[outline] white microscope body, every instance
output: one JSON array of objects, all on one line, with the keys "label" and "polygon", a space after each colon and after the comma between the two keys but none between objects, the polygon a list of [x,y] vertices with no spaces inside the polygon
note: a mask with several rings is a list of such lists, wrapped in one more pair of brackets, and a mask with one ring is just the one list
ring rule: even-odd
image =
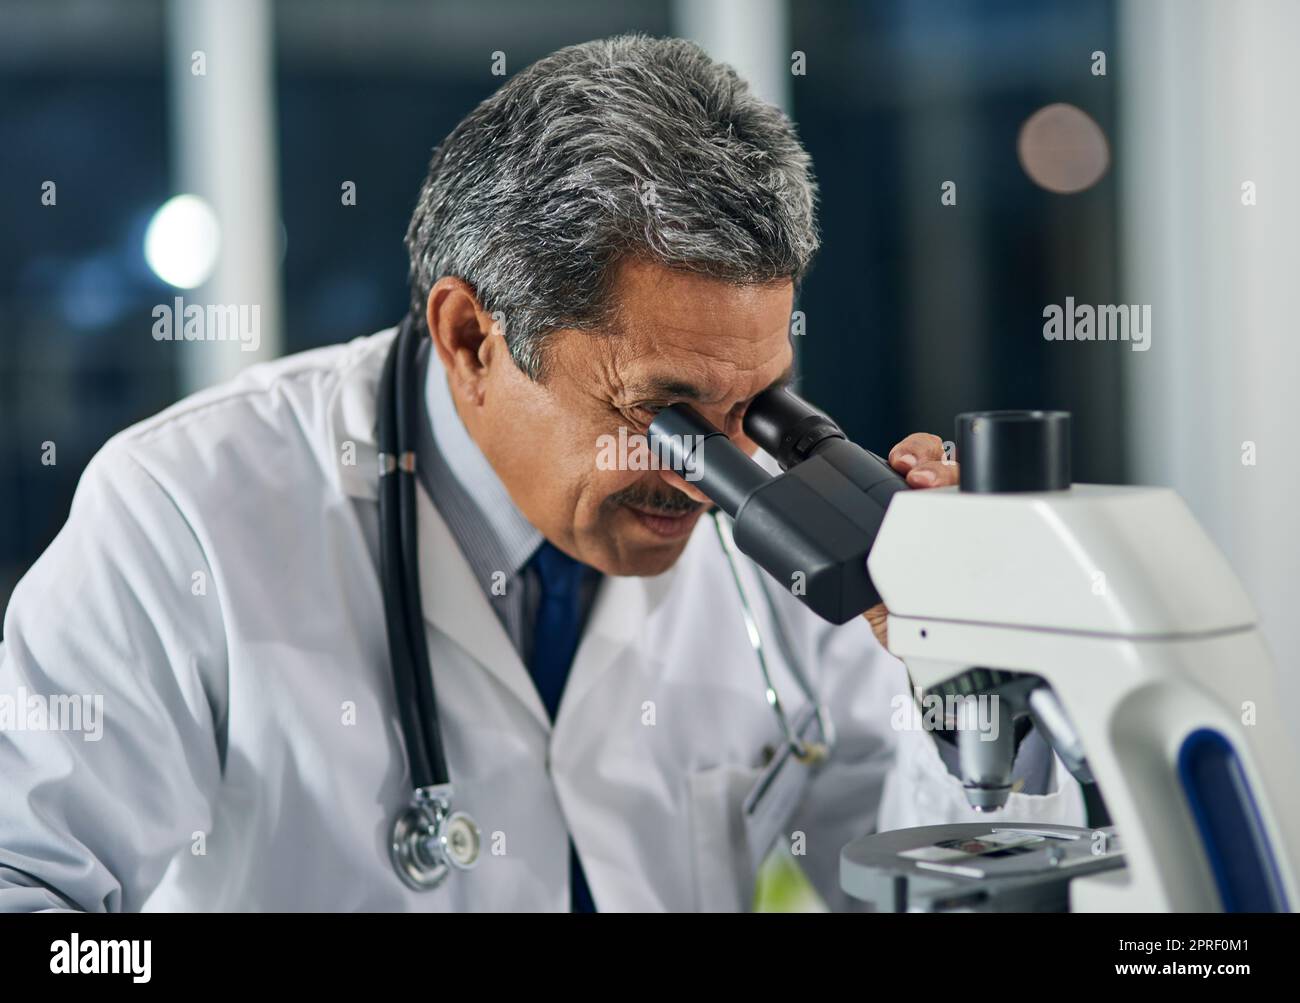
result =
[{"label": "white microscope body", "polygon": [[[889,611],[889,648],[907,664],[914,684],[950,700],[956,714],[951,725],[966,799],[985,821],[865,834],[840,851],[840,884],[849,895],[885,911],[1057,910],[1285,911],[1300,908],[1300,762],[1284,728],[1286,714],[1250,602],[1227,564],[1175,493],[1166,489],[1072,485],[1068,412],[1017,410],[969,412],[956,417],[961,487],[911,491],[886,461],[850,442],[827,415],[780,387],[757,396],[745,413],[744,430],[782,469],[778,476],[759,466],[687,404],[665,408],[650,425],[675,471],[696,475],[701,489],[733,520],[735,545],[779,582],[804,582],[801,602],[831,623],[844,623],[883,600]],[[1022,716],[1033,722],[1076,778],[1096,780],[1115,830],[1096,833],[1070,826],[1020,826],[996,818],[1013,789],[1014,737]]]},{"label": "white microscope body", "polygon": [[[1297,710],[1283,705],[1251,604],[1226,561],[1176,494],[1168,489],[1077,484],[1063,490],[980,494],[951,488],[899,493],[892,499],[867,565],[887,608],[889,647],[907,666],[914,684],[927,689],[978,667],[1034,674],[1050,686],[1068,716],[1123,844],[1127,867],[1078,877],[1070,885],[1070,908],[1083,911],[1217,911],[1231,906],[1231,884],[1241,879],[1240,861],[1270,882],[1281,909],[1300,908],[1300,761],[1283,719]],[[1240,846],[1242,832],[1253,832],[1252,847]]]}]

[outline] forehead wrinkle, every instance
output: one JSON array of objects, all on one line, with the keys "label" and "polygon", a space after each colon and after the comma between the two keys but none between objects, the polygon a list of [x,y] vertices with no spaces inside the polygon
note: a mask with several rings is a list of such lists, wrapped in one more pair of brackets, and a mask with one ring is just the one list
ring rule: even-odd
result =
[{"label": "forehead wrinkle", "polygon": [[[673,319],[622,309],[613,330],[602,331],[598,339],[607,351],[600,353],[599,365],[614,401],[653,400],[682,395],[665,393],[663,384],[674,382],[692,385],[705,392],[696,402],[711,405],[731,398],[730,387],[745,383],[735,394],[736,401],[745,400],[767,388],[793,364],[790,337],[782,339],[783,371],[751,387],[753,376],[770,363],[769,357],[746,364],[735,359],[756,356],[764,339],[727,329],[726,323],[712,324],[710,315]],[[634,366],[647,374],[644,379],[631,376]]]},{"label": "forehead wrinkle", "polygon": [[625,340],[615,337],[601,338],[601,344],[606,350],[592,353],[596,357],[596,365],[603,392],[607,392],[610,400],[617,401],[627,394],[627,389],[622,371],[621,360],[626,344]]},{"label": "forehead wrinkle", "polygon": [[[709,326],[704,330],[691,326],[659,322],[650,333],[651,351],[644,353],[664,361],[669,367],[669,373],[655,375],[640,388],[645,391],[655,390],[647,384],[652,381],[689,383],[706,392],[700,400],[709,403],[726,396],[725,392],[711,396],[707,392],[711,387],[720,387],[741,381],[746,374],[757,372],[768,360],[755,361],[751,365],[738,360],[757,353],[757,343],[751,335],[729,332],[722,328]],[[687,336],[681,340],[687,342],[688,360],[670,358],[663,349],[666,339],[656,334]]]}]

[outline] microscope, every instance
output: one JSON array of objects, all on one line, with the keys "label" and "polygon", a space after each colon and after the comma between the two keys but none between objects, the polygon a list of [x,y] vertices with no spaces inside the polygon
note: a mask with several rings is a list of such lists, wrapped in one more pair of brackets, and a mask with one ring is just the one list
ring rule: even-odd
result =
[{"label": "microscope", "polygon": [[[1071,483],[1068,412],[991,410],[957,416],[960,486],[910,492],[884,459],[850,442],[831,419],[786,389],[756,397],[744,420],[745,434],[778,462],[782,472],[772,476],[686,404],[663,409],[650,427],[653,448],[733,519],[735,545],[784,586],[800,580],[799,598],[824,619],[842,624],[882,600],[888,608],[888,649],[905,663],[914,686],[949,710],[966,800],[985,821],[868,834],[843,847],[840,882],[847,893],[883,911],[1292,911],[1300,904],[1300,763],[1283,721],[1283,705],[1252,606],[1228,564],[1173,490]],[[1015,722],[1028,718],[1079,782],[1097,784],[1114,825],[1096,829],[998,822],[1012,788]]]}]

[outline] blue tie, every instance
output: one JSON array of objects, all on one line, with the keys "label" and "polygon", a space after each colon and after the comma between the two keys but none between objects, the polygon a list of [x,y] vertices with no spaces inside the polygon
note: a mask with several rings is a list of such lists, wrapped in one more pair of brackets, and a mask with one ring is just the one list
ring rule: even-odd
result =
[{"label": "blue tie", "polygon": [[[554,722],[571,665],[579,643],[582,617],[582,584],[584,576],[593,570],[544,541],[530,562],[537,572],[541,588],[533,635],[533,652],[529,668],[536,687],[550,718]],[[571,839],[569,845],[572,912],[596,912],[595,906],[574,845]]]}]

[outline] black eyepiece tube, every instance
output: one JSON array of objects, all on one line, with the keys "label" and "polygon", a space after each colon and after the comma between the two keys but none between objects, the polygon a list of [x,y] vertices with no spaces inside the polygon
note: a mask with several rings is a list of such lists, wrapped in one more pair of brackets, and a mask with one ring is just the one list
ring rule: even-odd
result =
[{"label": "black eyepiece tube", "polygon": [[745,434],[775,459],[784,471],[805,460],[833,440],[847,438],[835,422],[788,389],[776,388],[758,395],[749,405],[743,423]]},{"label": "black eyepiece tube", "polygon": [[770,475],[730,441],[728,437],[687,405],[681,404],[661,410],[650,425],[650,446],[660,461],[697,487],[733,519],[746,499],[756,490],[771,480]]},{"label": "black eyepiece tube", "polygon": [[894,493],[906,489],[902,478],[883,460],[849,441],[831,419],[786,389],[762,393],[750,404],[744,422],[745,434],[782,465],[784,473],[771,477],[706,421],[683,404],[662,411],[650,428],[667,440],[655,448],[659,456],[667,452],[675,467],[691,470],[700,487],[733,518],[735,546],[784,587],[800,586],[794,593],[810,608],[831,623],[844,623],[882,600],[870,577],[867,559]]}]

